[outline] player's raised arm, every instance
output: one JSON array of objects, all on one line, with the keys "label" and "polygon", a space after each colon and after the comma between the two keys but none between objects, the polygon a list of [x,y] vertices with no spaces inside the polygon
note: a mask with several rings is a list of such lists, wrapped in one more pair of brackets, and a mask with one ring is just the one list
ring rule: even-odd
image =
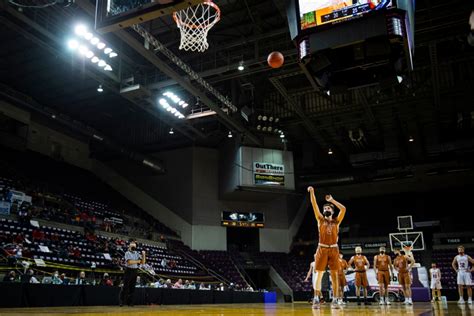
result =
[{"label": "player's raised arm", "polygon": [[346,211],[346,207],[337,201],[330,195],[326,195],[326,201],[334,204],[339,210],[339,214],[337,218],[338,223],[341,223],[344,218]]},{"label": "player's raised arm", "polygon": [[323,216],[320,211],[318,206],[314,192],[314,188],[311,186],[309,186],[308,189],[307,189],[310,194],[310,198],[315,217],[318,222],[323,219]]}]

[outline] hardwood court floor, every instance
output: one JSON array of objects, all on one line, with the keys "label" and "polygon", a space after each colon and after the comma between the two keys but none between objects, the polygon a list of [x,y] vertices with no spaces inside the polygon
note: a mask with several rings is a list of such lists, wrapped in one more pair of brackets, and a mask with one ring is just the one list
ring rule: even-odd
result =
[{"label": "hardwood court floor", "polygon": [[382,307],[375,305],[366,307],[362,306],[358,306],[352,303],[339,310],[331,310],[329,306],[324,306],[319,310],[312,310],[310,305],[306,303],[283,303],[279,304],[240,304],[218,305],[152,306],[118,307],[105,306],[83,307],[62,307],[40,308],[18,308],[0,309],[0,315],[73,315],[78,316],[82,315],[86,316],[103,315],[123,315],[146,316],[150,315],[189,316],[199,315],[200,316],[236,316],[240,315],[249,316],[275,316],[286,315],[290,316],[343,315],[362,315],[366,316],[377,315],[474,315],[474,307],[466,305],[460,307],[455,303],[441,304],[421,303],[417,303],[413,306],[407,307],[403,305],[397,304],[387,307]]}]

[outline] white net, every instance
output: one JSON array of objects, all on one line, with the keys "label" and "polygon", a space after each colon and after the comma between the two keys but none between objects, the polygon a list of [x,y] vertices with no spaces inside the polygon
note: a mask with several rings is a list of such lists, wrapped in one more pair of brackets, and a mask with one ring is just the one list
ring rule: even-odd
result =
[{"label": "white net", "polygon": [[208,32],[220,19],[220,10],[217,5],[210,1],[204,1],[203,3],[175,12],[173,15],[181,34],[181,39],[179,48],[188,51],[194,51],[203,52],[208,49],[209,45],[207,41],[207,36]]}]

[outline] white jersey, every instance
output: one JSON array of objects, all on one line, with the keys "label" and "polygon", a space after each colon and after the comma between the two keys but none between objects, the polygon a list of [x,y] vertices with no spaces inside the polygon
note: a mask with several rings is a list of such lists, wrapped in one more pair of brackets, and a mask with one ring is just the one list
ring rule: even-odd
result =
[{"label": "white jersey", "polygon": [[468,255],[464,254],[465,255],[457,255],[455,258],[457,262],[458,270],[459,271],[464,272],[468,271],[469,264]]},{"label": "white jersey", "polygon": [[430,271],[431,279],[434,280],[438,281],[440,278],[440,272],[439,268],[431,268]]}]

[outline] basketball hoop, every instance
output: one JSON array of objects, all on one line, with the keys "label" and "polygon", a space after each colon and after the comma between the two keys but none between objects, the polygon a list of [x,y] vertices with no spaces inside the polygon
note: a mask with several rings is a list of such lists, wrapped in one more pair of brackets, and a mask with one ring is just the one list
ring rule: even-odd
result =
[{"label": "basketball hoop", "polygon": [[199,4],[173,13],[173,17],[180,31],[181,39],[179,49],[183,49],[187,51],[194,51],[203,52],[208,49],[209,45],[207,41],[207,36],[208,32],[220,19],[221,12],[219,7],[210,0],[207,0]]}]

